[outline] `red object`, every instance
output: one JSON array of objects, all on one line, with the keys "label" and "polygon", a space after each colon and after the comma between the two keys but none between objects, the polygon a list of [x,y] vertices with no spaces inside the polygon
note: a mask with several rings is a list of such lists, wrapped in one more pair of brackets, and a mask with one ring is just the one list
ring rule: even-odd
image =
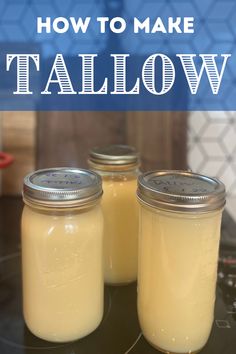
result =
[{"label": "red object", "polygon": [[0,169],[6,168],[7,167],[13,163],[14,159],[12,155],[6,153],[0,152]]}]

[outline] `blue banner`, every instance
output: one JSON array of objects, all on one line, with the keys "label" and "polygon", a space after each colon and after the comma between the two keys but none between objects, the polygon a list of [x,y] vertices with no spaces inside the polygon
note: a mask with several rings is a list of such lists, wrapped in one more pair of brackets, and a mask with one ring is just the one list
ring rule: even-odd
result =
[{"label": "blue banner", "polygon": [[74,110],[78,111],[135,110],[169,111],[196,110],[236,110],[236,1],[228,0],[64,0],[0,0],[0,110]]}]

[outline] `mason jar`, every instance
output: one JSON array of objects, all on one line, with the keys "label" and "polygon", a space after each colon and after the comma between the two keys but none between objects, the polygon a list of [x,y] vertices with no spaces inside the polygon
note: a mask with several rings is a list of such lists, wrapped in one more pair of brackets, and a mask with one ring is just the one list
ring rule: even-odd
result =
[{"label": "mason jar", "polygon": [[143,334],[149,343],[156,348],[167,353],[193,353],[201,350],[209,338],[214,318],[214,311],[218,254],[222,213],[225,203],[225,186],[218,180],[190,172],[172,171],[158,171],[140,175],[137,194],[140,204],[140,228],[139,251],[138,290],[138,315]]},{"label": "mason jar", "polygon": [[106,283],[114,285],[122,285],[136,281],[137,275],[138,235],[138,204],[136,198],[137,182],[137,178],[139,170],[139,157],[137,151],[132,147],[124,145],[113,145],[104,147],[91,149],[89,160],[89,164],[90,168],[98,173],[102,176],[104,193],[102,201],[102,208],[104,216],[104,274]]},{"label": "mason jar", "polygon": [[102,184],[101,177],[95,173],[86,170],[65,168],[55,168],[37,171],[24,178],[23,196],[25,204],[22,217],[22,253],[23,275],[23,311],[26,324],[33,334],[48,341],[59,342],[65,342],[82,338],[96,329],[101,321],[103,314],[103,268],[102,259],[103,219],[100,204],[102,193]]}]

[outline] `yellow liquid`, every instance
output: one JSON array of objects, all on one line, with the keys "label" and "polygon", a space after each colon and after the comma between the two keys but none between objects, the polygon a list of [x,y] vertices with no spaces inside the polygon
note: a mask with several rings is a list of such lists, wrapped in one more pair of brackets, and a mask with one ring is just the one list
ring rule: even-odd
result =
[{"label": "yellow liquid", "polygon": [[136,199],[137,179],[128,177],[121,176],[119,177],[103,177],[103,186],[104,194],[102,200],[102,206],[104,217],[104,264],[105,282],[112,284],[122,284],[129,283],[136,280],[137,276],[138,235],[138,204]]},{"label": "yellow liquid", "polygon": [[147,340],[155,347],[167,352],[176,353],[189,353],[199,351],[206,343],[210,334],[213,322],[216,284],[218,251],[220,235],[221,211],[212,213],[188,216],[184,214],[176,214],[165,212],[154,212],[152,208],[141,207],[138,283],[138,314],[143,333]]},{"label": "yellow liquid", "polygon": [[22,251],[23,273],[23,309],[25,321],[29,329],[37,336],[48,341],[61,342],[71,341],[85,336],[95,330],[103,317],[103,279],[102,246],[103,221],[100,206],[77,213],[54,215],[47,213],[40,213],[33,209],[25,206],[22,219]]}]

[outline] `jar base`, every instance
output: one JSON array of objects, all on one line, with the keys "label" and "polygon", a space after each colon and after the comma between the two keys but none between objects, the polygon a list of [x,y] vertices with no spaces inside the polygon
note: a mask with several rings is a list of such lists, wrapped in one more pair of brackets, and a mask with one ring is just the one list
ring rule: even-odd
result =
[{"label": "jar base", "polygon": [[196,354],[200,352],[203,348],[203,347],[197,350],[191,351],[191,350],[187,352],[179,352],[169,351],[161,348],[156,345],[155,345],[145,338],[150,345],[155,349],[163,353],[168,354]]},{"label": "jar base", "polygon": [[103,319],[103,317],[101,318],[99,322],[98,322],[89,330],[85,331],[81,334],[77,336],[69,336],[66,338],[52,337],[53,336],[43,334],[34,329],[30,326],[28,324],[25,318],[24,316],[24,318],[25,324],[28,330],[36,337],[47,342],[51,343],[64,344],[76,342],[88,336],[98,329]]}]

